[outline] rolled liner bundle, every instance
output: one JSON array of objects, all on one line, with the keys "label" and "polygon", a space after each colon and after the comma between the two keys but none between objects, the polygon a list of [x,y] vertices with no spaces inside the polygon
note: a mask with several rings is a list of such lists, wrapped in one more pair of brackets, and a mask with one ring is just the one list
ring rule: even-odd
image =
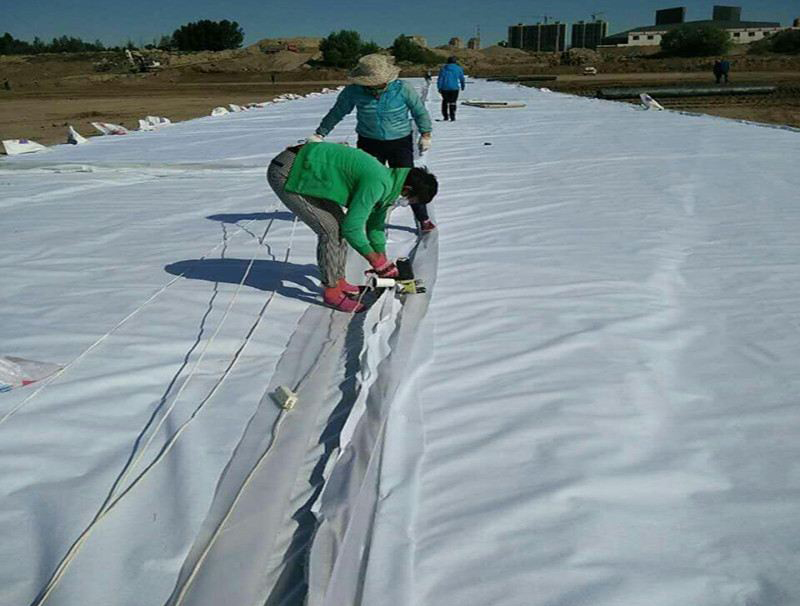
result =
[{"label": "rolled liner bundle", "polygon": [[11,139],[9,140],[3,140],[2,143],[5,150],[6,154],[10,156],[43,151],[47,149],[45,146],[33,141],[25,139]]},{"label": "rolled liner bundle", "polygon": [[513,109],[526,107],[525,103],[517,101],[499,101],[477,100],[464,100],[461,104],[465,106],[476,107],[488,109]]}]

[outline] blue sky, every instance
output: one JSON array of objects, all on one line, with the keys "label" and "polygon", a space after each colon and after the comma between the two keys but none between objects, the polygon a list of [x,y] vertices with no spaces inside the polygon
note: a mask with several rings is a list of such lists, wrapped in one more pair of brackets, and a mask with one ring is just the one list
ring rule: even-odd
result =
[{"label": "blue sky", "polygon": [[62,35],[78,36],[88,41],[98,39],[108,45],[122,44],[129,39],[136,43],[148,43],[164,34],[169,34],[182,24],[201,19],[238,21],[245,31],[245,45],[266,37],[306,36],[323,36],[338,29],[352,29],[386,47],[400,33],[424,35],[431,45],[445,44],[454,35],[465,40],[475,34],[476,26],[480,25],[484,46],[506,38],[507,26],[520,21],[534,23],[544,14],[565,22],[589,20],[592,12],[604,12],[612,33],[653,22],[655,9],[686,5],[689,21],[710,18],[712,6],[717,3],[743,6],[742,19],[780,22],[789,26],[793,19],[800,16],[800,4],[795,0],[753,0],[746,2],[619,0],[547,0],[542,2],[511,0],[407,0],[401,2],[378,2],[346,0],[231,0],[226,3],[207,0],[37,0],[0,0],[0,34],[8,31],[17,38],[31,40],[37,35],[46,40]]}]

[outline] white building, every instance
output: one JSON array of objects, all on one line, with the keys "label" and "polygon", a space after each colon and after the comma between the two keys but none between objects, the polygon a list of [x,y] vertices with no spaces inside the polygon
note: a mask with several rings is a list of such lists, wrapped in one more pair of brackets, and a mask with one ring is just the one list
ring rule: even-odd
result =
[{"label": "white building", "polygon": [[[729,34],[732,42],[739,44],[746,44],[757,41],[785,29],[778,24],[751,22],[753,23],[743,22],[736,27],[723,27]],[[623,33],[627,36],[627,40],[624,44],[616,43],[616,45],[633,46],[656,46],[660,45],[662,37],[675,26],[665,26],[661,25],[634,29]],[[720,25],[712,21],[696,21],[689,24],[707,24]],[[620,36],[618,34],[609,38]]]},{"label": "white building", "polygon": [[[715,6],[713,19],[687,22],[683,21],[686,9],[682,8],[665,10],[656,12],[656,25],[638,27],[606,37],[603,41],[603,46],[658,46],[665,34],[671,30],[684,25],[712,25],[723,29],[728,32],[732,41],[737,44],[746,44],[760,40],[785,29],[777,22],[741,21],[740,16],[742,10],[738,7],[729,7]],[[663,17],[673,17],[671,21],[666,21]],[[663,14],[670,12],[669,16]]]}]

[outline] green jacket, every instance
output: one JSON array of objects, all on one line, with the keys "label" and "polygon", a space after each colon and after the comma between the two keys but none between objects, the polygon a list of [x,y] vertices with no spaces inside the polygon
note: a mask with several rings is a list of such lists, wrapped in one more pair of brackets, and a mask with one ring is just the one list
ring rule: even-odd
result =
[{"label": "green jacket", "polygon": [[386,212],[399,196],[410,168],[387,168],[366,152],[340,144],[322,142],[305,144],[300,150],[294,162],[285,186],[286,191],[293,193],[331,200],[346,208],[346,215],[340,227],[342,235],[349,244],[362,255],[372,252],[386,252],[385,221]]}]

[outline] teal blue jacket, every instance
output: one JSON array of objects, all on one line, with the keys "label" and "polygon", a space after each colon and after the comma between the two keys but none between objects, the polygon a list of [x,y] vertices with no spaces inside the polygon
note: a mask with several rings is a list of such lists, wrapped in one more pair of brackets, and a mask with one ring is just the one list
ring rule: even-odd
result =
[{"label": "teal blue jacket", "polygon": [[407,82],[400,80],[391,81],[385,90],[377,95],[364,86],[352,84],[345,87],[338,96],[335,104],[322,120],[316,131],[319,135],[325,136],[347,115],[357,108],[357,123],[356,132],[363,137],[380,140],[391,140],[403,138],[412,132],[409,111],[414,120],[420,133],[432,132],[431,118],[416,90]]}]

